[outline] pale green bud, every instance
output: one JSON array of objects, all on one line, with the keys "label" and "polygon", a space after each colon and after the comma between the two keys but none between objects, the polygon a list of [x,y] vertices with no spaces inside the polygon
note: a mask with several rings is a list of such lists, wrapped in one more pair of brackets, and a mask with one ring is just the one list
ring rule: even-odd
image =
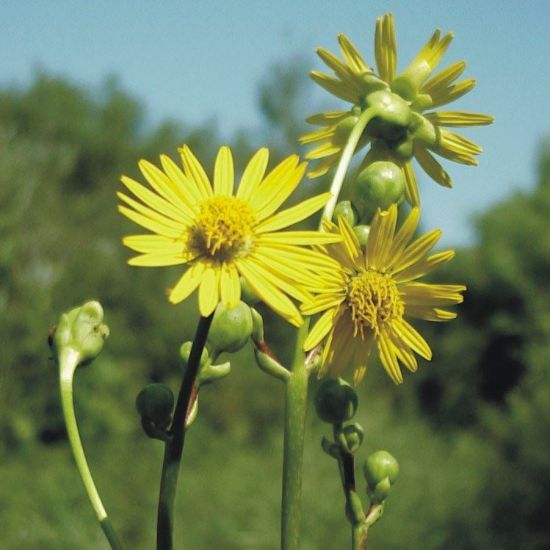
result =
[{"label": "pale green bud", "polygon": [[62,315],[53,335],[49,338],[52,348],[60,362],[62,356],[71,355],[74,369],[79,365],[88,365],[102,351],[104,343],[109,335],[108,326],[102,323],[104,315],[102,305],[96,301],[90,301],[79,307],[75,308]]},{"label": "pale green bud", "polygon": [[[192,341],[188,341],[181,345],[179,352],[181,357],[186,367],[188,363],[193,343]],[[209,358],[208,351],[204,347],[201,354],[200,365],[201,367],[205,365]]]},{"label": "pale green bud", "polygon": [[241,349],[245,345],[252,334],[253,330],[253,319],[250,307],[243,302],[239,302],[237,306],[233,308],[226,308],[223,304],[219,304],[216,309],[208,335],[207,343],[212,352],[213,356],[222,352],[235,352]]},{"label": "pale green bud", "polygon": [[318,416],[324,421],[329,423],[338,424],[351,419],[355,415],[358,404],[358,399],[355,390],[342,378],[336,379],[328,379],[322,382],[317,391],[315,398],[315,406]]},{"label": "pale green bud", "polygon": [[339,217],[343,217],[348,222],[350,226],[354,226],[357,222],[358,218],[358,214],[357,211],[349,199],[344,201],[341,201],[336,204],[333,215],[333,221],[337,224]]},{"label": "pale green bud", "polygon": [[399,466],[397,461],[391,454],[384,450],[380,450],[369,455],[364,465],[364,473],[367,483],[368,492],[373,502],[383,502],[389,494],[391,487],[395,482],[398,476],[399,470]]},{"label": "pale green bud", "polygon": [[366,247],[370,230],[370,226],[361,224],[353,226],[353,231],[358,239],[359,243],[362,248]]},{"label": "pale green bud", "polygon": [[349,453],[354,454],[360,447],[364,439],[364,431],[362,427],[359,423],[355,423],[350,425],[346,426],[340,431],[339,436],[339,441],[341,444]]}]

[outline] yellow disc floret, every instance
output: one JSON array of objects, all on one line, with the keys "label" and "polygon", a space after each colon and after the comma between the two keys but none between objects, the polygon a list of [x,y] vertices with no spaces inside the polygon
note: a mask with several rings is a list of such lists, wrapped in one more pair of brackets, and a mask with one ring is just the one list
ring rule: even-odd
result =
[{"label": "yellow disc floret", "polygon": [[235,197],[229,196],[215,196],[202,202],[194,224],[189,229],[189,248],[195,252],[197,256],[206,257],[218,262],[222,262],[247,255],[253,243],[253,229],[255,218],[251,207],[245,202]]},{"label": "yellow disc floret", "polygon": [[396,284],[389,276],[373,271],[365,271],[351,278],[347,289],[346,300],[354,325],[354,337],[360,334],[361,338],[365,338],[365,331],[373,331],[377,336],[382,331],[386,325],[402,318],[405,309]]}]

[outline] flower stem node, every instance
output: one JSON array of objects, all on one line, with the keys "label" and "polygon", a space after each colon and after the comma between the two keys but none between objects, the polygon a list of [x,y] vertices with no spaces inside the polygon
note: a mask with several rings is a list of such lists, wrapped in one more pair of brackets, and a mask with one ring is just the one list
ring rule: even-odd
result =
[{"label": "flower stem node", "polygon": [[351,454],[355,454],[360,447],[364,439],[364,431],[362,427],[359,423],[354,423],[341,429],[338,434],[338,441],[343,448]]},{"label": "flower stem node", "polygon": [[389,209],[392,204],[400,204],[403,199],[405,191],[405,177],[402,170],[395,163],[387,161],[375,161],[362,170],[357,177],[354,183],[353,191],[354,195],[354,201],[364,212],[365,219],[371,219],[378,208],[384,211]]},{"label": "flower stem node", "polygon": [[250,307],[241,301],[234,308],[229,308],[221,304],[217,306],[208,336],[207,344],[213,357],[223,352],[228,352],[233,353],[243,348],[252,334],[253,330],[253,319]]},{"label": "flower stem node", "polygon": [[376,114],[368,125],[366,130],[369,135],[374,138],[382,138],[388,141],[393,142],[405,133],[411,122],[412,116],[412,112],[408,103],[398,95],[386,90],[381,90],[369,94],[366,99],[368,106],[376,109]]},{"label": "flower stem node", "polygon": [[161,429],[167,428],[171,420],[171,416],[174,405],[174,396],[170,388],[163,384],[159,383],[154,383],[148,385],[141,390],[136,399],[136,408],[139,415],[145,420],[149,420],[157,427]]},{"label": "flower stem node", "polygon": [[397,460],[389,453],[383,450],[379,450],[369,455],[364,465],[364,473],[367,483],[367,491],[373,503],[381,503],[386,499],[389,494],[391,487],[395,482],[398,476],[399,470],[399,466]]},{"label": "flower stem node", "polygon": [[102,323],[104,315],[103,309],[100,303],[96,301],[89,301],[83,305],[73,309],[61,316],[53,336],[50,340],[52,349],[61,363],[61,356],[67,354],[74,355],[73,366],[85,366],[92,362],[102,350],[105,341],[109,335],[108,326]]},{"label": "flower stem node", "polygon": [[354,389],[341,377],[336,379],[326,379],[318,388],[315,398],[315,406],[318,416],[327,423],[338,424],[351,419],[355,415],[358,405],[358,398]]},{"label": "flower stem node", "polygon": [[363,248],[367,246],[368,237],[370,232],[370,225],[361,224],[353,226],[353,231],[355,234],[359,243],[360,247]]},{"label": "flower stem node", "polygon": [[350,226],[354,226],[358,220],[358,213],[356,209],[353,205],[348,199],[344,201],[340,201],[335,207],[333,215],[333,220],[336,224],[340,216],[346,219]]}]

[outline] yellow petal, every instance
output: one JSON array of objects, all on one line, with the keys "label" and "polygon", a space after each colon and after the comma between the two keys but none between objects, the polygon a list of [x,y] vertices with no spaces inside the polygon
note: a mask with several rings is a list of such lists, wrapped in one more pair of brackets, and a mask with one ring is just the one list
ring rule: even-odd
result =
[{"label": "yellow petal", "polygon": [[445,263],[451,260],[455,255],[454,251],[450,250],[446,250],[432,255],[427,258],[422,259],[403,270],[394,270],[393,280],[397,283],[401,283],[410,281],[426,275],[430,273]]},{"label": "yellow petal", "polygon": [[203,197],[199,189],[194,182],[189,179],[170,157],[166,155],[161,155],[161,164],[170,181],[172,181],[174,185],[173,191],[175,195],[171,199],[174,204],[183,204],[184,209],[186,205],[190,212],[194,213],[194,206],[202,201]]},{"label": "yellow petal", "polygon": [[179,280],[175,287],[171,291],[169,295],[169,301],[174,304],[182,301],[188,297],[197,287],[201,281],[205,266],[203,263],[197,262],[192,265],[183,275]]},{"label": "yellow petal", "polygon": [[388,256],[391,259],[388,269],[392,268],[401,255],[403,251],[409,243],[413,237],[419,222],[420,216],[420,209],[416,207],[411,209],[409,214],[401,226],[394,238]]},{"label": "yellow petal", "polygon": [[172,254],[176,255],[178,253],[183,254],[183,249],[182,242],[178,240],[165,237],[161,235],[156,235],[147,234],[143,235],[136,235],[128,236],[123,238],[123,244],[133,250],[142,253],[159,253]]},{"label": "yellow petal", "polygon": [[214,170],[214,191],[215,195],[233,196],[234,176],[233,159],[230,148],[226,146],[222,146],[219,150],[216,158]]},{"label": "yellow petal", "polygon": [[257,239],[257,244],[277,244],[300,245],[324,244],[338,242],[342,240],[341,236],[337,234],[331,234],[314,231],[284,231],[286,232],[267,233],[261,234]]},{"label": "yellow petal", "polygon": [[[171,238],[180,238],[183,229],[166,223],[158,215],[153,218],[121,205],[119,205],[118,208],[119,212],[137,224],[155,233]],[[123,199],[124,201],[129,202],[131,199],[119,193],[119,198]],[[143,208],[146,212],[148,209]]]},{"label": "yellow petal", "polygon": [[228,308],[232,308],[237,306],[240,300],[241,293],[241,289],[239,277],[237,269],[233,264],[223,264],[221,269],[220,280],[220,295],[222,303]]},{"label": "yellow petal", "polygon": [[433,125],[461,127],[472,126],[478,126],[491,124],[494,120],[494,117],[489,115],[478,113],[469,112],[449,111],[445,112],[441,111],[437,112],[425,113],[423,116],[430,121]]},{"label": "yellow petal", "polygon": [[431,360],[432,354],[430,347],[425,340],[406,320],[402,319],[402,320],[393,322],[392,327],[401,340],[409,347],[419,355],[427,360]]},{"label": "yellow petal", "polygon": [[393,258],[393,271],[394,273],[402,271],[411,266],[424,259],[424,258],[435,245],[440,238],[442,233],[441,229],[435,229],[423,235],[417,239],[406,248],[399,257]]},{"label": "yellow petal", "polygon": [[386,258],[391,246],[396,224],[397,214],[397,206],[394,203],[387,211],[383,212],[379,209],[372,222],[367,242],[367,259],[368,267],[373,268],[381,268],[385,267]]},{"label": "yellow petal", "polygon": [[394,383],[399,384],[403,382],[403,378],[396,356],[395,347],[385,332],[381,332],[377,339],[377,345],[381,361],[384,368]]},{"label": "yellow petal", "polygon": [[128,264],[133,266],[148,267],[159,267],[179,265],[187,263],[188,259],[183,257],[180,255],[154,253],[149,253],[134,257],[129,260]]},{"label": "yellow petal", "polygon": [[213,196],[212,188],[209,180],[202,166],[191,150],[187,145],[182,146],[179,150],[185,171],[188,178],[194,183],[200,194],[201,199],[203,200]]},{"label": "yellow petal", "polygon": [[338,40],[342,53],[352,69],[357,73],[372,72],[371,68],[367,64],[353,43],[344,33],[338,35]]},{"label": "yellow petal", "polygon": [[424,147],[416,146],[414,152],[415,158],[426,173],[435,181],[442,186],[450,188],[452,187],[452,181],[449,175],[435,159]]},{"label": "yellow petal", "polygon": [[339,80],[319,71],[311,71],[310,75],[313,80],[327,91],[333,95],[348,102],[355,103],[358,99],[357,94],[354,88],[351,88]]},{"label": "yellow petal", "polygon": [[269,157],[269,150],[265,147],[259,149],[250,160],[243,173],[237,193],[237,198],[246,201],[252,196],[261,182],[264,176]]},{"label": "yellow petal", "polygon": [[420,197],[417,183],[412,162],[408,161],[402,165],[402,169],[405,176],[405,181],[406,185],[405,189],[406,199],[409,204],[414,207],[420,205]]},{"label": "yellow petal", "polygon": [[321,341],[329,332],[333,325],[333,319],[337,309],[331,309],[324,312],[322,316],[317,321],[305,340],[304,346],[304,350],[309,351],[321,342]]},{"label": "yellow petal", "polygon": [[199,309],[201,316],[206,317],[213,313],[219,302],[220,269],[206,264],[199,289]]},{"label": "yellow petal", "polygon": [[307,123],[320,126],[333,126],[350,115],[350,111],[330,111],[309,116],[306,120]]}]

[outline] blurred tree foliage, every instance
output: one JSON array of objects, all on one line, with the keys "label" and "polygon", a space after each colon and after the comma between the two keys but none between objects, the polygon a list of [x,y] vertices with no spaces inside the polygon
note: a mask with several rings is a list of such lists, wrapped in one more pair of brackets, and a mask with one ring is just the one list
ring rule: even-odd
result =
[{"label": "blurred tree foliage", "polygon": [[[125,264],[130,254],[120,243],[120,237],[137,229],[115,212],[121,173],[139,178],[137,159],[156,160],[162,151],[176,158],[176,147],[186,141],[209,167],[221,141],[214,122],[196,128],[167,121],[156,128],[147,123],[142,106],[111,79],[92,91],[40,72],[28,87],[0,91],[0,335],[2,346],[0,397],[0,492],[3,548],[100,548],[103,542],[71,464],[58,404],[56,370],[45,345],[48,327],[63,311],[92,297],[102,301],[112,336],[95,365],[76,374],[76,402],[84,440],[99,485],[112,516],[131,548],[151,548],[153,541],[156,495],[162,447],[142,436],[132,401],[145,382],[161,380],[175,387],[181,372],[176,353],[181,342],[192,337],[197,316],[193,300],[177,308],[168,304],[163,292],[177,280],[180,269],[134,269]],[[550,232],[550,146],[542,148],[539,180],[531,192],[514,195],[479,218],[479,243],[461,252],[443,275],[450,281],[467,283],[469,290],[456,323],[426,327],[436,358],[396,390],[379,369],[372,368],[362,388],[360,418],[366,430],[365,453],[384,446],[399,458],[403,469],[382,521],[372,530],[372,547],[388,549],[550,548],[547,513],[550,508],[550,373],[546,361],[550,354]],[[232,359],[233,375],[201,394],[200,415],[190,434],[179,503],[178,537],[188,548],[267,549],[277,547],[283,387],[258,371],[248,348]],[[311,414],[306,453],[304,549],[341,548],[348,536],[335,463],[319,451],[319,438],[327,430]],[[273,161],[296,150],[294,139],[303,129],[302,120],[308,92],[303,61],[274,66],[259,90],[259,104],[266,122],[262,132],[274,152]],[[284,357],[293,332],[265,312],[269,338]],[[240,167],[259,144],[242,129],[231,142]],[[326,182],[305,181],[300,196],[320,191]],[[205,516],[214,517],[215,533],[206,528]]]}]

